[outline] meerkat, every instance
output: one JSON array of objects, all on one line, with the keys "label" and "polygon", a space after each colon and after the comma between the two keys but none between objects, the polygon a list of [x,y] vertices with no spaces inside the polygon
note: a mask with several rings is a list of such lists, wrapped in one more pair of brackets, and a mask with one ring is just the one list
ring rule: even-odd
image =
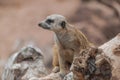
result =
[{"label": "meerkat", "polygon": [[[87,49],[85,48],[90,47],[90,43],[83,33],[80,30],[73,26],[69,24],[65,17],[61,15],[55,14],[48,16],[45,20],[41,21],[38,25],[43,28],[54,32],[55,34],[55,44],[53,50],[54,54],[53,52],[53,63],[54,69],[53,67],[53,72],[58,72],[62,75],[65,75],[66,74],[68,69],[70,69],[70,67],[73,61],[73,59],[75,56],[76,55],[83,49]],[[60,68],[60,72],[59,70]]]}]

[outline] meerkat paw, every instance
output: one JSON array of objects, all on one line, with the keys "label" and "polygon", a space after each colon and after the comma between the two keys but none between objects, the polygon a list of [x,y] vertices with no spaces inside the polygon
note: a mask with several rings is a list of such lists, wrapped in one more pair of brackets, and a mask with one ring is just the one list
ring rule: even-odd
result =
[{"label": "meerkat paw", "polygon": [[52,72],[56,73],[60,71],[60,70],[59,66],[57,66],[53,68]]}]

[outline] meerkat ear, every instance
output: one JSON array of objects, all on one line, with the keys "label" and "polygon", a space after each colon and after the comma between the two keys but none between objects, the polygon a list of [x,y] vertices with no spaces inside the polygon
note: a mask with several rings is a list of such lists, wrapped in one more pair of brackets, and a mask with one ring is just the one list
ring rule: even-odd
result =
[{"label": "meerkat ear", "polygon": [[61,25],[63,29],[66,27],[66,22],[64,21],[62,21],[60,25]]}]

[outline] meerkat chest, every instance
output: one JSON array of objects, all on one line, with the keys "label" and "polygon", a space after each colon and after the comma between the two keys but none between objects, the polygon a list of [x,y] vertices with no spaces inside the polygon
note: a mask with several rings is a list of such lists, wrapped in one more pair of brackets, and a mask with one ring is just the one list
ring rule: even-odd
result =
[{"label": "meerkat chest", "polygon": [[77,40],[77,39],[74,34],[68,33],[67,33],[60,35],[56,35],[57,37],[57,42],[59,45],[60,46],[61,46],[66,49],[75,49],[79,48],[80,45],[79,44]]}]

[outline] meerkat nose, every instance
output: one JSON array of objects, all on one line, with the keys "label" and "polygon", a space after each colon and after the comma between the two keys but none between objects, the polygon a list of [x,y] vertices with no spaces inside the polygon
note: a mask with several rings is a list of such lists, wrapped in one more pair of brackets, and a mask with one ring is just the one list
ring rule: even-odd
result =
[{"label": "meerkat nose", "polygon": [[42,23],[39,23],[38,26],[41,27],[42,25]]}]

